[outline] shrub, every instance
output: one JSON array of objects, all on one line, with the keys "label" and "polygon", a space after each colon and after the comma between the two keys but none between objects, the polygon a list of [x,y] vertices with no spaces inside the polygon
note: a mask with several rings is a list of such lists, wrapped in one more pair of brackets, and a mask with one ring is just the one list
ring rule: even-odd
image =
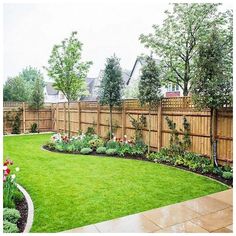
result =
[{"label": "shrub", "polygon": [[94,139],[93,139],[88,142],[89,146],[93,149],[97,149],[99,147],[103,147],[104,145],[104,141],[100,138],[96,138]]},{"label": "shrub", "polygon": [[171,130],[170,139],[170,144],[169,151],[170,151],[169,155],[175,156],[176,155],[183,155],[186,150],[191,146],[190,131],[190,125],[186,118],[184,116],[183,121],[183,125],[184,129],[182,130],[181,128],[180,130],[184,135],[182,142],[179,137],[180,132],[176,129],[176,123],[175,123],[171,120],[170,120],[168,116],[166,116],[166,120],[169,128]]},{"label": "shrub", "polygon": [[13,223],[17,223],[18,219],[20,218],[20,214],[18,210],[11,208],[4,208],[3,211],[3,220],[6,221]]},{"label": "shrub", "polygon": [[107,149],[117,149],[121,146],[120,145],[118,142],[111,140],[109,140],[106,144]]},{"label": "shrub", "polygon": [[14,202],[19,202],[23,200],[24,196],[22,192],[17,188],[16,188],[14,192],[13,190],[13,198]]},{"label": "shrub", "polygon": [[233,177],[233,173],[231,172],[224,171],[222,175],[223,178],[226,179],[232,179]]},{"label": "shrub", "polygon": [[105,154],[106,152],[106,147],[98,147],[96,150],[97,153],[100,154]]},{"label": "shrub", "polygon": [[49,142],[46,143],[45,146],[46,147],[51,150],[55,150],[55,143],[49,141]]},{"label": "shrub", "polygon": [[3,223],[3,232],[6,233],[17,233],[19,232],[19,228],[18,230],[17,225],[8,221],[4,220]]},{"label": "shrub", "polygon": [[37,123],[32,123],[34,124],[31,124],[30,132],[32,133],[36,133],[37,131]]},{"label": "shrub", "polygon": [[117,150],[115,149],[109,148],[111,149],[107,149],[106,152],[107,155],[116,155],[117,154]]},{"label": "shrub", "polygon": [[122,157],[123,157],[128,154],[131,154],[132,149],[131,145],[127,144],[129,143],[125,143],[121,145],[115,150],[117,150],[117,154]]},{"label": "shrub", "polygon": [[94,134],[95,134],[95,129],[92,127],[88,127],[86,132],[85,133],[86,136],[90,136]]},{"label": "shrub", "polygon": [[80,152],[82,152],[80,153],[85,155],[91,153],[93,150],[90,148],[82,148]]},{"label": "shrub", "polygon": [[140,155],[142,155],[140,156],[144,155],[147,150],[147,145],[146,145],[142,142],[141,141],[137,142],[134,146],[133,145],[131,151],[131,155],[137,155],[135,156]]}]

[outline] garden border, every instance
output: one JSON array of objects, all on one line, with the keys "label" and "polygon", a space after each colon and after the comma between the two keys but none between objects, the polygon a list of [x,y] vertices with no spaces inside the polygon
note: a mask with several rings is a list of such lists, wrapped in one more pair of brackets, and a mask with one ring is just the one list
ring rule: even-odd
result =
[{"label": "garden border", "polygon": [[21,233],[29,233],[32,227],[34,218],[34,207],[33,202],[29,194],[21,185],[17,184],[17,188],[21,191],[25,198],[28,206],[28,210],[27,221],[23,232]]},{"label": "garden border", "polygon": [[[41,147],[41,150],[46,151],[53,153],[65,154],[74,155],[92,156],[96,157],[111,158],[115,158],[138,161],[143,161],[150,162],[154,164],[156,164],[156,162],[150,160],[130,158],[127,158],[116,156],[103,155],[103,154],[98,155],[88,154],[86,155],[78,153],[70,153],[50,150],[45,148],[43,144]],[[188,172],[195,174],[199,176],[205,177],[216,182],[221,184],[229,188],[230,189],[234,187],[232,186],[227,184],[220,181],[215,178],[202,174],[192,171],[188,169],[182,168],[180,167],[157,162],[157,164],[163,165],[164,166],[168,166],[168,167],[180,169],[180,170]]]}]

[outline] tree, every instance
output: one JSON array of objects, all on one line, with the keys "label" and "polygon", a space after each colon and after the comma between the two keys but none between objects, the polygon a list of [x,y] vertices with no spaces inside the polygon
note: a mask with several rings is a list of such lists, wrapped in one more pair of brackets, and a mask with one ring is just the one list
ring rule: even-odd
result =
[{"label": "tree", "polygon": [[144,45],[152,50],[161,58],[162,76],[164,83],[174,83],[179,85],[183,90],[183,95],[186,97],[191,89],[191,81],[195,72],[196,65],[195,64],[196,52],[199,44],[205,42],[213,25],[218,26],[218,29],[221,35],[228,35],[225,39],[225,43],[229,46],[232,42],[232,19],[232,12],[228,11],[225,13],[218,13],[218,6],[221,4],[214,4],[208,3],[204,4],[192,3],[174,3],[171,10],[165,12],[166,16],[162,26],[157,25],[153,25],[154,33],[140,36],[140,40]]},{"label": "tree", "polygon": [[35,80],[39,77],[42,77],[41,71],[36,68],[30,66],[25,68],[20,72],[18,76],[11,78],[9,78],[6,82],[4,86],[4,101],[21,101],[25,102],[29,101],[29,100],[31,96],[31,92],[33,89]]},{"label": "tree", "polygon": [[148,153],[150,153],[151,128],[151,111],[153,108],[157,106],[161,99],[161,89],[160,70],[154,59],[148,56],[143,59],[145,59],[145,63],[142,68],[141,71],[141,75],[139,85],[139,95],[138,97],[140,102],[142,106],[144,105],[148,105],[149,122],[148,123],[149,130],[148,143]]},{"label": "tree", "polygon": [[102,105],[108,105],[109,107],[110,119],[110,140],[112,137],[112,126],[113,128],[112,121],[112,111],[114,106],[118,106],[121,104],[122,92],[122,91],[124,84],[122,77],[122,70],[120,66],[120,59],[119,59],[114,55],[113,57],[107,58],[104,72],[100,85],[98,93],[99,95],[99,103]]},{"label": "tree", "polygon": [[191,90],[193,102],[199,109],[209,108],[211,111],[211,127],[210,125],[211,153],[212,163],[217,165],[216,158],[216,138],[214,133],[216,124],[216,115],[217,109],[221,108],[228,105],[228,106],[232,104],[232,83],[233,79],[231,75],[228,70],[233,68],[224,67],[225,59],[225,54],[227,50],[224,43],[224,38],[222,38],[217,28],[213,28],[212,32],[209,37],[206,43],[199,46],[198,55],[196,63],[197,64],[196,73],[194,78],[192,82],[192,88]]},{"label": "tree", "polygon": [[54,46],[48,62],[50,67],[44,67],[47,71],[49,76],[55,81],[53,85],[55,88],[63,93],[67,100],[68,106],[68,132],[69,138],[71,133],[70,110],[70,102],[75,101],[86,92],[86,84],[85,79],[87,75],[89,68],[92,63],[90,62],[81,62],[82,43],[76,38],[77,32],[72,32],[70,38],[67,38],[58,45]]},{"label": "tree", "polygon": [[23,102],[28,101],[29,97],[29,91],[24,80],[21,77],[17,76],[16,77],[8,78],[8,79],[4,85],[3,88],[3,100],[6,101],[16,101]]},{"label": "tree", "polygon": [[35,79],[34,84],[33,90],[31,95],[29,103],[30,107],[36,110],[38,115],[37,118],[37,120],[38,134],[40,130],[39,121],[39,109],[43,107],[44,103],[44,87],[45,85],[42,77],[39,77]]}]

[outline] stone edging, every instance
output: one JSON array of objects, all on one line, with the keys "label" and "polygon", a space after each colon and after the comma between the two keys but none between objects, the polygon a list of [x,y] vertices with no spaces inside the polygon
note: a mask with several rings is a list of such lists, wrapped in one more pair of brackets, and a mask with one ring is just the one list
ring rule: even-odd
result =
[{"label": "stone edging", "polygon": [[14,134],[7,134],[3,135],[4,137],[13,136],[25,136],[34,135],[47,134],[51,134],[56,132],[50,131],[47,132],[33,133],[28,133]]},{"label": "stone edging", "polygon": [[28,207],[28,213],[27,220],[24,231],[22,232],[25,233],[29,233],[31,229],[33,223],[34,213],[34,206],[31,198],[27,191],[21,186],[18,184],[17,183],[17,188],[21,191],[26,199],[26,200]]}]

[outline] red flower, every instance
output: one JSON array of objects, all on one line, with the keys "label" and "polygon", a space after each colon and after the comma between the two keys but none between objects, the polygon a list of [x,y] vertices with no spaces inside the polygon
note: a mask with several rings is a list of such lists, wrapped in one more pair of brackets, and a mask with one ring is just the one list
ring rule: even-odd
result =
[{"label": "red flower", "polygon": [[3,165],[6,166],[9,164],[8,160],[7,162],[6,160]]},{"label": "red flower", "polygon": [[9,175],[10,171],[10,169],[6,169],[4,173],[5,176]]}]

